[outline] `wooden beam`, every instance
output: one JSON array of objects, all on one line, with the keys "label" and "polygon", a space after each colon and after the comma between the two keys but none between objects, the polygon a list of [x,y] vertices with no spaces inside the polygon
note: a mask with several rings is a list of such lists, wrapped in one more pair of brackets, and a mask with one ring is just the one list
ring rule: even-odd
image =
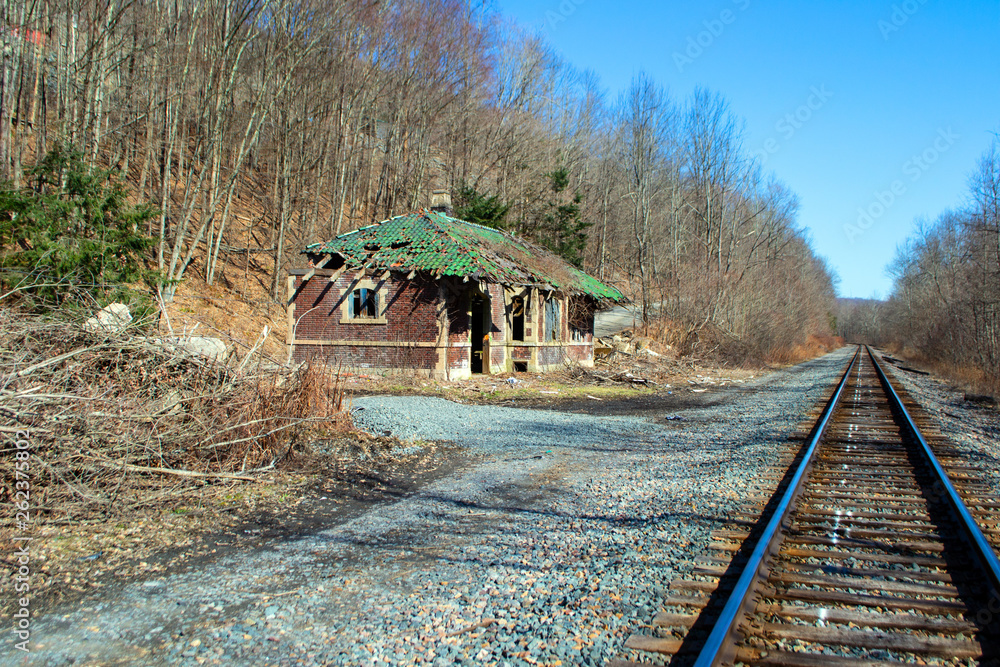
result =
[{"label": "wooden beam", "polygon": [[340,277],[346,270],[346,264],[340,268],[334,271],[329,278],[329,282],[332,283],[336,282]]},{"label": "wooden beam", "polygon": [[288,298],[287,305],[294,308],[294,302],[300,292],[307,285],[306,281],[300,281],[298,287],[294,287],[295,280],[295,276],[289,275],[288,278]]},{"label": "wooden beam", "polygon": [[380,276],[380,281],[384,282],[385,281],[390,277],[391,277],[391,270],[387,270]]},{"label": "wooden beam", "polygon": [[313,267],[303,276],[302,281],[303,283],[311,279],[316,273],[316,271],[322,269],[332,260],[333,256],[329,254],[325,259],[318,264]]},{"label": "wooden beam", "polygon": [[359,280],[365,276],[367,272],[368,268],[366,267],[362,267],[360,271],[353,277],[352,282],[355,282]]},{"label": "wooden beam", "polygon": [[287,331],[286,344],[288,347],[288,362],[291,363],[294,351],[295,325],[295,319],[294,315],[296,308],[294,301],[297,293],[295,289],[295,276],[287,276],[288,303],[286,305],[286,321]]},{"label": "wooden beam", "polygon": [[416,275],[416,270],[411,270],[407,276],[406,277],[407,280],[412,280]]}]

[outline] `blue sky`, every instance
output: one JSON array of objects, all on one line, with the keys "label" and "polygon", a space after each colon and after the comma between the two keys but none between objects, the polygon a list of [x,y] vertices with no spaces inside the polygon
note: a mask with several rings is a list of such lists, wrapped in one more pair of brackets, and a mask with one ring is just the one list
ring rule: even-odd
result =
[{"label": "blue sky", "polygon": [[497,10],[521,24],[541,32],[570,65],[597,73],[612,100],[644,69],[681,100],[699,86],[722,93],[747,123],[746,148],[766,159],[765,166],[801,197],[800,224],[808,229],[814,247],[840,276],[842,297],[888,296],[892,284],[885,269],[920,217],[935,218],[946,209],[961,207],[966,200],[969,173],[1000,129],[1000,2],[980,0],[911,0],[890,2],[851,0],[712,0],[700,2],[617,0],[494,0]]}]

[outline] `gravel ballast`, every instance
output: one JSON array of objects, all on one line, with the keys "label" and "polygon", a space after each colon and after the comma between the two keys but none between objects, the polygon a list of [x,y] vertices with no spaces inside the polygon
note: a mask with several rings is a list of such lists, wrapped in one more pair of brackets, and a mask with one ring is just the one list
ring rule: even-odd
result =
[{"label": "gravel ballast", "polygon": [[[34,620],[32,664],[96,663],[290,665],[603,665],[609,658],[639,657],[624,650],[625,638],[649,626],[668,581],[691,572],[691,560],[708,545],[710,531],[725,524],[725,518],[813,406],[829,393],[853,350],[844,349],[820,359],[760,378],[740,389],[717,393],[710,405],[679,411],[680,420],[662,424],[635,417],[604,417],[492,406],[469,406],[427,397],[370,397],[354,399],[356,423],[370,432],[419,441],[445,440],[465,447],[476,462],[396,502],[378,505],[357,518],[319,533],[250,553],[229,555],[200,570],[133,584],[104,601]],[[22,661],[9,644],[3,658],[16,665]]]},{"label": "gravel ballast", "polygon": [[1000,495],[1000,411],[994,406],[966,400],[966,392],[932,375],[923,375],[900,365],[885,364],[891,371],[895,379],[932,419],[944,437],[963,454],[962,462],[979,468],[981,481],[991,487],[995,494]]}]

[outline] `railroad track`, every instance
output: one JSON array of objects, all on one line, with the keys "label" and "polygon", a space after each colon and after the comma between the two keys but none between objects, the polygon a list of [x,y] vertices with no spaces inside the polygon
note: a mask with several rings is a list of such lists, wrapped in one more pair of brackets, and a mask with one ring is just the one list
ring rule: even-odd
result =
[{"label": "railroad track", "polygon": [[[672,582],[651,635],[633,635],[625,645],[630,649],[671,656],[670,665],[781,665],[1000,664],[1000,565],[994,552],[1000,541],[1000,504],[978,480],[978,473],[940,438],[922,435],[917,425],[926,426],[917,406],[907,405],[871,351],[859,349],[822,414],[767,502],[732,518],[734,527],[714,533],[713,554],[701,559],[691,578]],[[614,667],[626,667],[640,663],[613,660]]]}]

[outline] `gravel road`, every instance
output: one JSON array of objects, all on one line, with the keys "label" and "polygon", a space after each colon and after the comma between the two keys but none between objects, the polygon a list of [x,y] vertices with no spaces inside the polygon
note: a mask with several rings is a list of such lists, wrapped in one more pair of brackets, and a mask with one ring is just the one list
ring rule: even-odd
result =
[{"label": "gravel road", "polygon": [[[708,545],[710,530],[715,529],[809,409],[830,389],[852,351],[845,349],[814,361],[769,375],[739,389],[720,390],[714,405],[680,411],[681,420],[658,424],[636,417],[605,417],[498,407],[467,406],[432,398],[372,397],[354,400],[357,423],[370,431],[419,440],[447,440],[466,447],[477,462],[397,502],[379,504],[361,516],[308,537],[226,557],[200,570],[132,584],[102,601],[34,619],[29,664],[101,664],[374,665],[603,665],[609,658],[628,657],[623,640],[651,622],[666,583],[691,571],[691,559]],[[3,655],[6,664],[24,664],[9,642]]]}]

